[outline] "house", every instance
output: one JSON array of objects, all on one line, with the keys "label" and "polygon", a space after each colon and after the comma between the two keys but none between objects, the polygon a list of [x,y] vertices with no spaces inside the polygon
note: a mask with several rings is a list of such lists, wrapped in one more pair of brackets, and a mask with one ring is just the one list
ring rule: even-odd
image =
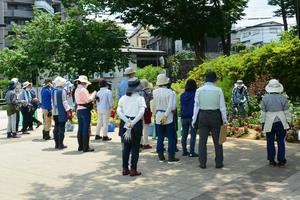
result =
[{"label": "house", "polygon": [[128,39],[130,44],[130,47],[139,48],[145,48],[151,36],[147,29],[146,29],[141,26],[138,26],[134,31],[129,37]]},{"label": "house", "polygon": [[240,28],[237,28],[233,30],[232,39],[232,43],[239,43],[239,42],[243,43],[247,45],[258,45],[271,42],[272,41],[280,39],[280,35],[283,31],[283,24],[278,22],[272,21],[266,21],[268,22],[259,23]]}]

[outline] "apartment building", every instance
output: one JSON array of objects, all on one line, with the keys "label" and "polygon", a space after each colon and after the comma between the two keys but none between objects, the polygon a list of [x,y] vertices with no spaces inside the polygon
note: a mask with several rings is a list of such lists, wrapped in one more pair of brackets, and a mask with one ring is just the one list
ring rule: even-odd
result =
[{"label": "apartment building", "polygon": [[3,49],[4,47],[9,45],[9,41],[6,40],[5,37],[10,34],[12,34],[12,28],[13,24],[21,25],[25,24],[25,22],[30,20],[33,16],[33,8],[35,7],[49,13],[61,12],[63,9],[61,2],[58,0],[0,0],[0,49]]}]

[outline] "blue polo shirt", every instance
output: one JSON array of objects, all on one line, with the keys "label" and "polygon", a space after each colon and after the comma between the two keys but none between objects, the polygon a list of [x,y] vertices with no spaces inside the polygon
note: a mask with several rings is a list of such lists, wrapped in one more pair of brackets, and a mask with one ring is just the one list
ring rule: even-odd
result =
[{"label": "blue polo shirt", "polygon": [[42,109],[48,110],[52,110],[51,92],[51,88],[47,87],[43,87],[41,91],[41,105]]}]

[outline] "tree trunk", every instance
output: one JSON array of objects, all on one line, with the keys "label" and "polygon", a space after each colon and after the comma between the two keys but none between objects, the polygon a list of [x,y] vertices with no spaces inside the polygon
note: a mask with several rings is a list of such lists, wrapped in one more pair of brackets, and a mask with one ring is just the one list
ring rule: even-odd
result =
[{"label": "tree trunk", "polygon": [[230,29],[231,31],[231,25],[229,29],[226,29],[230,31],[227,33],[224,31],[222,35],[220,36],[221,38],[221,40],[223,52],[224,55],[229,56],[231,53],[231,33]]},{"label": "tree trunk", "polygon": [[281,0],[280,5],[281,3],[280,7],[281,7],[282,16],[284,27],[284,31],[288,31],[287,15],[287,14],[285,5],[284,0]]},{"label": "tree trunk", "polygon": [[194,47],[194,49],[197,61],[198,61],[200,65],[201,64],[204,62],[205,58],[205,34],[201,34],[198,40],[193,43]]}]

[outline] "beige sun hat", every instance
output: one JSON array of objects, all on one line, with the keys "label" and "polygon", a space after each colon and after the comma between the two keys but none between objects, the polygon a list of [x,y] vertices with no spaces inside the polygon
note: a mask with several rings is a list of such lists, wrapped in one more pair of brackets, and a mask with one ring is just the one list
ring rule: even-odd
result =
[{"label": "beige sun hat", "polygon": [[124,75],[128,75],[136,73],[136,71],[131,67],[129,67],[125,69],[124,74]]},{"label": "beige sun hat", "polygon": [[54,85],[57,87],[64,87],[67,81],[67,80],[60,76],[57,76],[53,81]]},{"label": "beige sun hat", "polygon": [[76,81],[80,81],[81,83],[85,83],[89,85],[92,83],[88,80],[88,77],[84,75],[80,75],[78,79],[74,80]]},{"label": "beige sun hat", "polygon": [[283,86],[279,81],[275,79],[271,79],[268,84],[265,88],[265,90],[269,93],[282,93],[284,91],[284,87]]},{"label": "beige sun hat", "polygon": [[166,75],[167,74],[160,74],[157,76],[157,80],[156,85],[161,86],[161,85],[165,85],[169,84],[170,80]]},{"label": "beige sun hat", "polygon": [[29,82],[27,81],[22,84],[22,88],[24,89],[28,87],[31,87],[33,85]]}]

